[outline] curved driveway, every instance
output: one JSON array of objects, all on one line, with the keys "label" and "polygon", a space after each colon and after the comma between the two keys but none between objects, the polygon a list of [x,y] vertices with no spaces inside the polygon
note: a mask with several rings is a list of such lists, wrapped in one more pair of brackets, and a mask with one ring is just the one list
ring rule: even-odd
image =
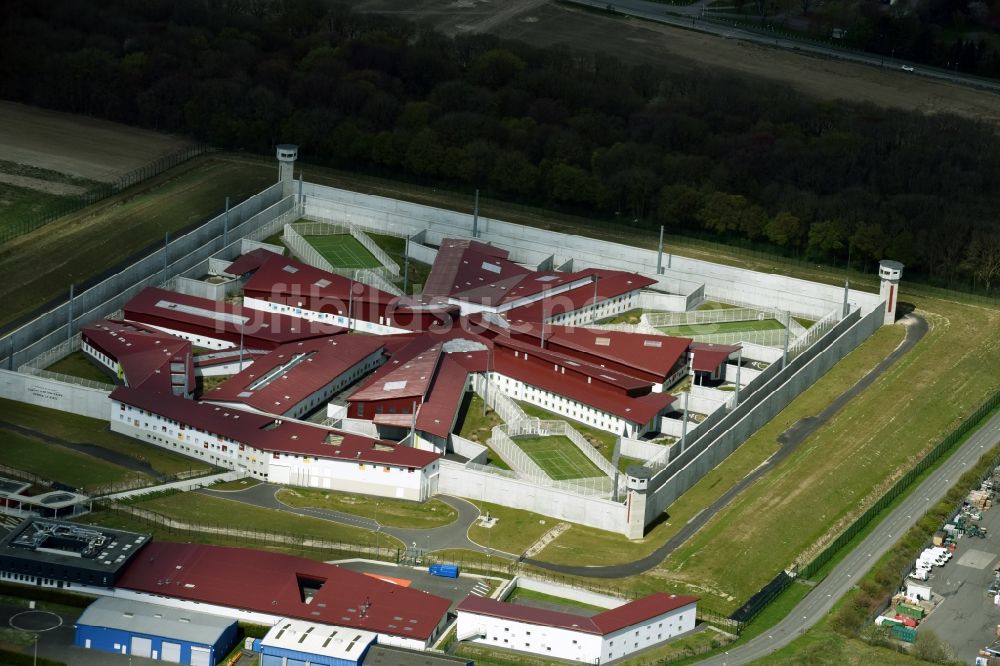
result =
[{"label": "curved driveway", "polygon": [[705,509],[701,511],[660,547],[644,558],[628,563],[604,566],[576,566],[555,564],[533,559],[524,559],[526,563],[545,569],[571,575],[600,578],[620,578],[639,574],[656,566],[700,529],[717,513],[734,499],[741,492],[788,456],[807,438],[837,413],[852,399],[869,386],[922,338],[928,330],[927,321],[918,315],[910,314],[899,321],[906,327],[906,335],[903,341],[874,368],[830,403],[818,416],[801,419],[777,438],[782,447]]},{"label": "curved driveway", "polygon": [[385,533],[398,539],[408,546],[414,545],[424,551],[447,549],[466,549],[511,558],[515,556],[493,549],[488,549],[470,540],[467,535],[468,530],[480,515],[479,509],[467,500],[445,495],[434,496],[458,511],[458,518],[450,524],[435,528],[405,528],[385,526],[373,519],[353,514],[326,509],[293,507],[280,501],[275,494],[284,487],[275,484],[261,483],[247,489],[236,491],[219,491],[203,489],[196,492],[214,495],[264,508],[274,509]]},{"label": "curved driveway", "polygon": [[966,471],[975,465],[981,457],[1000,442],[1000,414],[995,414],[893,511],[843,560],[782,620],[769,631],[728,652],[714,656],[698,663],[713,666],[729,666],[748,663],[763,658],[788,644],[815,624],[831,609],[838,599],[850,590],[857,580],[866,574],[876,561],[890,549],[905,532],[937,502],[941,499]]}]

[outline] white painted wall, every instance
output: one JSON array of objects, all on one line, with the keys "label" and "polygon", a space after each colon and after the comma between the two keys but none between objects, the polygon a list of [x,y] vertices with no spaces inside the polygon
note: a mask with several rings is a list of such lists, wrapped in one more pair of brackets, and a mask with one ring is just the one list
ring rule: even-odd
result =
[{"label": "white painted wall", "polygon": [[104,420],[108,419],[110,412],[109,390],[100,390],[27,374],[6,370],[0,370],[0,397],[67,412]]},{"label": "white painted wall", "polygon": [[478,635],[470,641],[496,648],[505,648],[584,663],[597,663],[601,655],[602,639],[601,635],[492,617],[458,610],[457,635],[460,639],[471,634]]},{"label": "white painted wall", "polygon": [[409,333],[408,329],[401,329],[379,323],[366,321],[355,317],[350,319],[345,315],[338,315],[327,313],[322,313],[302,308],[293,307],[245,296],[243,300],[243,306],[252,309],[268,312],[275,312],[298,317],[309,320],[331,324],[375,335],[387,335],[405,333]]}]

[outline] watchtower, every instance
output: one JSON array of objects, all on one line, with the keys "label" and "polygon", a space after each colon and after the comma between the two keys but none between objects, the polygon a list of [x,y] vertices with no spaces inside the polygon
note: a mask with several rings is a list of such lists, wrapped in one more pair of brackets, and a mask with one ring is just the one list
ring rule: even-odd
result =
[{"label": "watchtower", "polygon": [[649,468],[639,465],[631,465],[626,468],[627,505],[627,532],[626,536],[630,539],[638,539],[643,538],[646,524],[646,508],[648,487],[652,472]]},{"label": "watchtower", "polygon": [[884,324],[891,324],[895,323],[898,300],[898,285],[901,278],[904,265],[899,262],[891,260],[881,260],[879,266],[880,288],[880,296],[886,305],[885,309]]},{"label": "watchtower", "polygon": [[297,154],[298,146],[294,144],[279,144],[277,147],[277,158],[279,162],[279,180],[282,184],[282,198],[287,197],[292,195],[294,191],[294,163],[297,158]]}]

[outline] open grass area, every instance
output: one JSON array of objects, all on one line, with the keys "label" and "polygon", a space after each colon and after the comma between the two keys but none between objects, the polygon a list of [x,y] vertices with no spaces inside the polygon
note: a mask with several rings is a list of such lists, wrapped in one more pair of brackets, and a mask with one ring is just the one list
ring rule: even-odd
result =
[{"label": "open grass area", "polygon": [[214,491],[242,491],[253,487],[259,485],[262,481],[248,477],[246,478],[238,479],[231,481],[212,484],[209,488]]},{"label": "open grass area", "polygon": [[46,370],[106,384],[114,387],[114,380],[81,351],[77,350],[49,366]]},{"label": "open grass area", "polygon": [[5,227],[17,225],[23,220],[49,215],[57,214],[70,208],[75,205],[77,200],[73,197],[63,196],[17,186],[8,183],[0,182],[0,233]]},{"label": "open grass area", "polygon": [[137,478],[149,478],[144,475],[98,459],[92,456],[12,432],[1,432],[0,437],[0,459],[4,464],[35,474],[51,481],[57,481],[79,488],[84,491]]},{"label": "open grass area", "polygon": [[613,457],[614,449],[617,443],[617,436],[612,433],[592,427],[580,422],[529,403],[517,401],[517,405],[530,417],[546,420],[563,420],[567,422],[588,441],[593,445],[604,458],[610,461]]},{"label": "open grass area", "polygon": [[304,240],[319,252],[334,268],[372,268],[381,266],[380,262],[356,239],[351,234],[336,234],[332,235],[319,235],[303,236]]},{"label": "open grass area", "polygon": [[633,309],[599,321],[598,324],[640,324],[641,316],[647,311],[640,308],[641,309]]},{"label": "open grass area", "polygon": [[514,509],[487,502],[471,499],[483,515],[488,514],[499,519],[493,528],[483,528],[476,522],[468,529],[468,535],[471,540],[483,546],[519,555],[532,545],[544,534],[560,522],[556,519],[531,512]]},{"label": "open grass area", "polygon": [[[405,257],[405,247],[406,239],[391,235],[366,232],[369,237],[395,261],[403,269],[407,264]],[[431,265],[411,259],[408,263],[408,293],[414,293],[418,291],[417,286],[422,287],[426,282],[431,269]]]},{"label": "open grass area", "polygon": [[454,522],[459,514],[455,509],[439,500],[433,499],[421,503],[395,499],[309,488],[296,487],[279,490],[277,496],[282,503],[298,508],[303,507],[327,509],[353,514],[373,519],[385,526],[415,528],[429,528],[440,527]]},{"label": "open grass area", "polygon": [[120,194],[71,214],[4,244],[0,249],[0,268],[5,274],[19,277],[0,284],[0,300],[6,305],[0,316],[0,326],[16,320],[55,298],[66,297],[70,283],[80,283],[147,248],[162,245],[165,232],[175,234],[189,225],[205,220],[223,210],[227,195],[234,203],[260,191],[275,181],[275,165],[235,158],[211,156],[191,160]]},{"label": "open grass area", "polygon": [[520,448],[553,479],[560,480],[599,477],[604,475],[573,443],[568,437],[561,435],[551,436],[521,436],[512,438]]},{"label": "open grass area", "polygon": [[22,426],[65,441],[92,444],[126,456],[147,462],[158,473],[168,475],[191,471],[208,472],[213,468],[205,462],[184,456],[110,431],[108,421],[85,417],[61,411],[0,398],[0,421]]},{"label": "open grass area", "polygon": [[657,327],[657,329],[667,335],[680,337],[696,335],[703,335],[717,333],[729,333],[774,330],[780,330],[784,328],[781,323],[774,319],[764,319],[762,320],[751,320],[728,322],[719,322],[683,325],[664,327]]},{"label": "open grass area", "polygon": [[510,469],[506,462],[487,444],[493,427],[502,423],[500,417],[491,409],[483,410],[484,405],[481,397],[473,393],[466,395],[460,411],[456,426],[459,436],[487,447],[487,464],[493,465],[502,469]]},{"label": "open grass area", "polygon": [[[375,532],[360,528],[276,510],[257,507],[229,499],[197,493],[182,493],[134,503],[137,507],[153,511],[164,516],[189,523],[242,530],[252,530],[292,535],[310,539],[319,539],[371,546],[377,545]],[[403,545],[389,535],[382,535],[380,541],[383,546],[387,546],[387,541],[395,546]]]}]

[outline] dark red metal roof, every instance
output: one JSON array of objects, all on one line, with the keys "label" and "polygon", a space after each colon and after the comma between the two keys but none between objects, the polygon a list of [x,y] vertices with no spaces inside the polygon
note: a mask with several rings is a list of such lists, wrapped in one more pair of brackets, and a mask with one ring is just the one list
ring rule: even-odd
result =
[{"label": "dark red metal roof", "polygon": [[696,371],[711,372],[715,372],[721,364],[725,362],[732,354],[741,349],[741,345],[726,345],[698,342],[694,342],[689,346],[693,354],[692,369]]},{"label": "dark red metal roof", "polygon": [[125,387],[117,387],[110,395],[110,399],[148,411],[235,442],[249,445],[262,450],[419,469],[431,464],[438,458],[437,454],[352,433],[292,420],[165,395],[161,395]]},{"label": "dark red metal roof", "polygon": [[344,328],[271,312],[266,312],[218,301],[192,296],[155,288],[146,288],[123,306],[126,319],[148,325],[175,329],[202,336],[225,340],[238,346],[242,330],[245,347],[261,349],[273,349],[281,344],[318,337],[323,337],[346,332]]},{"label": "dark red metal roof", "polygon": [[549,626],[598,635],[606,635],[637,624],[648,621],[666,613],[697,603],[698,597],[673,595],[662,593],[656,593],[590,617],[541,609],[470,595],[459,604],[456,610],[543,626]]},{"label": "dark red metal roof", "polygon": [[237,276],[241,276],[256,270],[268,260],[276,256],[283,256],[265,248],[258,248],[239,257],[226,268],[225,272],[230,275]]},{"label": "dark red metal roof", "polygon": [[405,360],[401,358],[402,354],[397,354],[383,367],[386,371],[378,373],[376,377],[350,396],[349,402],[374,402],[404,398],[415,398],[418,402],[422,401],[432,383],[442,351],[442,343],[438,342]]},{"label": "dark red metal roof", "polygon": [[[284,414],[363,360],[385,346],[381,337],[353,335],[341,335],[333,337],[319,338],[282,345],[262,358],[256,358],[252,365],[202,396],[203,400],[211,402],[241,403],[267,413]],[[268,376],[273,374],[271,381],[267,381]]]},{"label": "dark red metal roof", "polygon": [[388,304],[397,299],[394,295],[337,274],[327,272],[291,258],[275,255],[263,263],[245,285],[245,292],[277,298],[299,297],[304,305],[325,302],[343,304],[343,309],[346,314],[350,302]]},{"label": "dark red metal roof", "polygon": [[[588,283],[546,299],[535,301],[526,305],[510,309],[504,314],[509,321],[539,322],[559,314],[575,311],[594,303],[595,291],[593,283]],[[596,278],[597,282],[596,295],[598,303],[627,294],[633,291],[655,284],[655,280],[633,273],[603,269],[588,269],[574,274],[578,278],[587,277]]]},{"label": "dark red metal roof", "polygon": [[[189,393],[194,391],[195,383],[190,342],[159,331],[136,324],[114,320],[102,320],[81,328],[82,337],[92,346],[120,364],[125,383],[134,388],[140,387],[150,391],[171,393],[174,386],[182,386],[186,383]],[[180,364],[183,370],[172,373],[171,363]]]},{"label": "dark red metal roof", "polygon": [[[426,641],[446,616],[450,604],[449,600],[411,588],[399,586],[330,564],[266,551],[193,544],[154,542],[148,544],[119,579],[117,587],[158,595],[328,624],[355,628]],[[321,584],[309,603],[304,602],[300,592],[300,580]]]},{"label": "dark red metal roof", "polygon": [[454,354],[444,354],[441,358],[440,364],[429,393],[417,412],[416,429],[446,439],[450,433],[464,396],[468,373],[462,364],[452,358]]}]

